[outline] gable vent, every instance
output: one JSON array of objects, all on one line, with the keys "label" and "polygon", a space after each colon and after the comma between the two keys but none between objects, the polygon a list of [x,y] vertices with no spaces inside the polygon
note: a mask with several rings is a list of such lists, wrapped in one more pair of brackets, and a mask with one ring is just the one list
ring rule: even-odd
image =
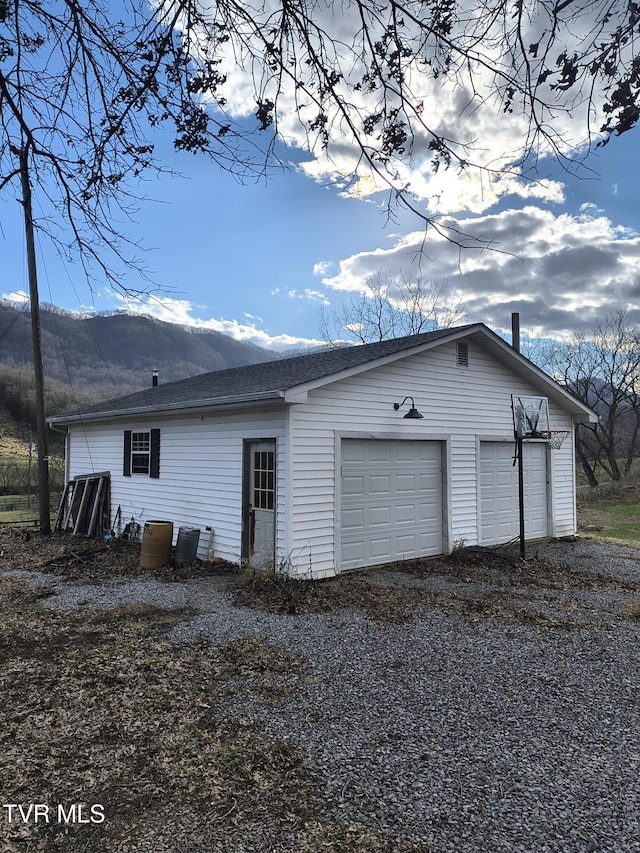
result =
[{"label": "gable vent", "polygon": [[469,363],[469,352],[468,343],[465,341],[458,341],[456,345],[457,347],[457,365],[463,367],[468,367]]}]

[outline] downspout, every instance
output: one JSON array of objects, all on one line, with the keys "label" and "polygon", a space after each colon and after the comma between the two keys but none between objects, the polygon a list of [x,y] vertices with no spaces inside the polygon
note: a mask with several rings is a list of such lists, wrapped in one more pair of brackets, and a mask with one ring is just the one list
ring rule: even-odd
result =
[{"label": "downspout", "polygon": [[53,422],[47,425],[54,431],[65,436],[64,463],[64,486],[69,482],[70,466],[70,455],[69,451],[70,437],[68,426],[60,427],[56,426]]}]

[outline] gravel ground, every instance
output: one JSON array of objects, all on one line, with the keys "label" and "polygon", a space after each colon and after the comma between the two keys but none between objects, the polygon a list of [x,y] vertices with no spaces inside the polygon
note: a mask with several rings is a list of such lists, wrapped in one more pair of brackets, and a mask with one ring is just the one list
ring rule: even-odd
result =
[{"label": "gravel ground", "polygon": [[54,587],[56,593],[44,605],[62,609],[108,606],[129,602],[196,609],[197,616],[172,630],[175,643],[202,637],[214,643],[245,637],[259,637],[273,645],[304,656],[309,668],[298,691],[274,700],[240,691],[227,708],[229,714],[264,724],[275,739],[288,739],[322,780],[335,817],[347,824],[364,825],[424,845],[424,851],[563,853],[640,851],[640,548],[590,540],[546,544],[537,548],[539,557],[572,564],[589,580],[581,589],[535,587],[506,579],[503,568],[485,583],[440,575],[423,577],[381,572],[371,573],[371,583],[422,588],[454,598],[499,594],[526,606],[527,612],[554,616],[547,621],[456,613],[436,606],[417,610],[406,624],[382,623],[360,611],[344,610],[312,615],[280,615],[232,605],[228,592],[229,577],[200,578],[172,584],[140,579],[78,585],[47,575],[33,578]]}]

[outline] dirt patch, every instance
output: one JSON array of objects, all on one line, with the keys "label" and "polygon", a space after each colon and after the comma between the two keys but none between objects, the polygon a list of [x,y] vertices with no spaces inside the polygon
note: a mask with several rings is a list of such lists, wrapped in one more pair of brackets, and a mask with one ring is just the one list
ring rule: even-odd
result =
[{"label": "dirt patch", "polygon": [[[172,645],[165,636],[167,630],[190,613],[142,606],[127,606],[92,612],[62,613],[41,610],[25,580],[3,577],[0,586],[0,687],[3,699],[0,709],[0,773],[4,799],[15,804],[43,803],[49,807],[50,822],[3,822],[2,853],[63,850],[120,853],[137,850],[239,850],[246,849],[382,851],[419,849],[399,846],[367,829],[338,827],[326,816],[324,800],[317,782],[288,743],[273,741],[260,727],[224,714],[230,694],[266,696],[272,703],[293,692],[305,671],[304,660],[252,638],[218,645],[199,643]],[[86,825],[58,820],[58,805],[68,812],[73,804],[83,804]],[[90,815],[104,820],[90,822]]]},{"label": "dirt patch", "polygon": [[405,624],[416,618],[428,618],[429,612],[438,611],[463,615],[472,621],[493,618],[511,622],[526,622],[543,627],[573,627],[586,624],[580,617],[581,607],[574,602],[568,603],[554,601],[550,607],[533,605],[526,596],[519,595],[510,590],[483,590],[471,589],[467,592],[433,591],[410,585],[386,585],[382,581],[372,585],[367,578],[318,582],[319,588],[306,588],[314,582],[289,581],[283,584],[266,582],[231,589],[236,604],[264,610],[268,612],[300,615],[345,610],[362,611],[370,620],[395,624]]},{"label": "dirt patch", "polygon": [[423,577],[442,575],[465,582],[488,583],[505,587],[523,587],[535,590],[587,590],[599,592],[640,592],[640,582],[619,579],[593,569],[588,571],[572,562],[556,562],[535,556],[535,545],[528,560],[520,560],[514,552],[503,556],[490,550],[475,551],[470,549],[448,556],[425,560],[409,561],[393,565],[395,570]]},{"label": "dirt patch", "polygon": [[63,576],[69,580],[85,582],[100,581],[121,577],[152,578],[167,582],[180,581],[191,578],[238,572],[237,566],[227,563],[210,563],[201,561],[177,564],[173,562],[157,569],[142,569],[140,564],[141,543],[116,539],[109,543],[63,535],[41,536],[37,533],[15,529],[0,530],[0,568],[36,571]]},{"label": "dirt patch", "polygon": [[[251,571],[243,574],[232,564],[212,564],[200,561],[184,565],[170,564],[158,569],[140,569],[140,544],[117,540],[108,544],[68,537],[5,533],[0,540],[0,567],[31,570],[60,575],[70,581],[97,583],[115,578],[141,578],[173,583],[199,577],[225,576],[228,591],[237,605],[287,615],[335,612],[346,608],[363,612],[371,620],[400,624],[413,620],[419,608],[421,614],[435,609],[464,615],[473,620],[491,618],[512,621],[524,621],[543,627],[568,627],[584,624],[581,604],[554,594],[576,592],[640,594],[640,582],[617,579],[596,570],[587,571],[573,562],[560,563],[537,557],[534,548],[530,549],[532,558],[520,561],[516,551],[495,553],[489,550],[462,549],[451,555],[401,562],[376,569],[349,573],[325,580],[298,580],[284,574]],[[40,588],[30,592],[33,601],[52,592]]]}]

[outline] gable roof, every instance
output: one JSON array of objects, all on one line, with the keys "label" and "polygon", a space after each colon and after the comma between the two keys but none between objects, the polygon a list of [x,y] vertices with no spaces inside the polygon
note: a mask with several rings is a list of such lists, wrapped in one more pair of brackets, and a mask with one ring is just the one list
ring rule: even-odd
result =
[{"label": "gable roof", "polygon": [[484,325],[478,323],[357,346],[327,349],[303,355],[207,373],[170,383],[162,384],[123,397],[105,401],[78,411],[52,416],[48,420],[51,425],[96,421],[132,415],[151,414],[214,406],[225,406],[264,402],[271,400],[283,402],[287,391],[325,384],[341,377],[368,369],[374,363],[382,363],[404,357],[442,343],[477,333],[488,335],[492,342],[525,366],[525,373],[532,371],[545,383],[550,383],[562,397],[567,397],[582,414],[590,413],[589,409]]}]

